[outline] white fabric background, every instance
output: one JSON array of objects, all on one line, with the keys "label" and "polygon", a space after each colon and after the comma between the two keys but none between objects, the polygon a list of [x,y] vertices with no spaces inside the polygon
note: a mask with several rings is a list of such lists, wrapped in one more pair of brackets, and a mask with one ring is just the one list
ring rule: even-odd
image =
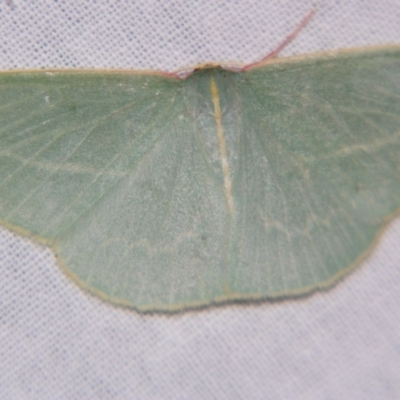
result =
[{"label": "white fabric background", "polygon": [[[389,228],[370,258],[352,274],[331,290],[299,300],[243,306],[234,305],[172,315],[143,315],[107,304],[85,293],[60,272],[50,251],[3,229],[0,233],[0,399],[123,399],[212,398],[235,399],[400,399],[400,219],[396,220]],[[292,1],[153,1],[32,1],[0,1],[0,68],[100,67],[171,70],[206,61],[255,61],[276,47],[313,6],[319,11],[312,22],[281,55],[328,49],[400,42],[400,0]]]}]

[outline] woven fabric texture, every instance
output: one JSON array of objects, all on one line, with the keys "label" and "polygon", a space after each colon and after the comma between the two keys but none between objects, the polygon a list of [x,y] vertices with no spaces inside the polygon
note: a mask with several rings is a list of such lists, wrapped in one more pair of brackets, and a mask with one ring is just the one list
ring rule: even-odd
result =
[{"label": "woven fabric texture", "polygon": [[[400,220],[391,223],[373,254],[354,272],[331,290],[298,300],[244,306],[232,305],[172,315],[143,315],[107,304],[85,293],[60,272],[51,251],[4,229],[0,229],[0,399],[198,399],[209,398],[232,399],[394,399],[400,397]],[[0,69],[61,68],[108,68],[173,70],[207,61],[251,63],[276,48],[311,9],[315,8],[317,13],[311,22],[283,52],[281,56],[333,49],[400,43],[400,4],[399,0],[299,1],[254,0],[244,1],[195,0],[91,1],[80,2],[0,0]]]}]

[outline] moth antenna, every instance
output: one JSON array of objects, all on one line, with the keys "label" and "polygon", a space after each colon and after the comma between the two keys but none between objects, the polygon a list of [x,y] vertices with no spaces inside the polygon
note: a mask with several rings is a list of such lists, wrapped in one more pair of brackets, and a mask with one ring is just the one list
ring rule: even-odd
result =
[{"label": "moth antenna", "polygon": [[277,56],[282,50],[284,48],[291,42],[308,23],[312,18],[317,11],[313,8],[307,15],[293,31],[286,38],[277,48],[260,60],[249,64],[241,68],[241,72],[246,71],[262,64],[266,61]]},{"label": "moth antenna", "polygon": [[159,74],[163,76],[180,80],[182,80],[184,79],[192,73],[194,71],[190,71],[188,74],[187,72],[185,73],[173,72],[162,71],[158,71]]}]

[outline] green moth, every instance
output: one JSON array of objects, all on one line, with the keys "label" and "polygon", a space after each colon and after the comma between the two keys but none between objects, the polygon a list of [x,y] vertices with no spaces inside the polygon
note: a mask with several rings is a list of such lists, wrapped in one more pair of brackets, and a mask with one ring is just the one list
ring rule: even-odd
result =
[{"label": "green moth", "polygon": [[392,47],[332,53],[275,60],[241,73],[231,72],[216,66],[199,68],[186,79],[180,80],[154,73],[85,72],[71,71],[4,72],[0,74],[0,215],[1,224],[51,247],[64,271],[82,286],[106,299],[141,310],[176,310],[229,301],[279,298],[306,293],[331,285],[355,266],[368,254],[386,223],[400,212],[400,47]]}]

